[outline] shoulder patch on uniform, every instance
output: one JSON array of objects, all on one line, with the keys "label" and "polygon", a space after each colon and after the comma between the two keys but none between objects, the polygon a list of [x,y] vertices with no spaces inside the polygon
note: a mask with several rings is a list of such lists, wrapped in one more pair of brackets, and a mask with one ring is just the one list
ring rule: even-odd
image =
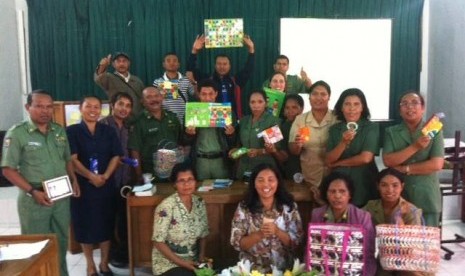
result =
[{"label": "shoulder patch on uniform", "polygon": [[6,148],[8,148],[10,144],[11,140],[11,138],[6,138],[3,143],[3,147]]}]

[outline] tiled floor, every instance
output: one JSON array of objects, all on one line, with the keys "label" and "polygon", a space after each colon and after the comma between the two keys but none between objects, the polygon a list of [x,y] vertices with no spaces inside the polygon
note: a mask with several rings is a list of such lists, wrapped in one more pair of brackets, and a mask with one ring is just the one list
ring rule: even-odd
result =
[{"label": "tiled floor", "polygon": [[[20,229],[16,206],[16,188],[0,188],[0,207],[2,211],[0,214],[0,235],[13,235],[20,234]],[[464,275],[465,263],[465,243],[459,244],[450,244],[445,246],[455,251],[455,253],[449,261],[442,259],[441,262],[439,272],[435,275],[444,276]],[[86,267],[85,260],[82,253],[73,255],[69,253],[67,254],[68,268],[70,276],[81,276],[86,275]],[[444,222],[443,235],[443,239],[449,239],[454,238],[454,233],[465,236],[465,224],[460,222],[459,220],[447,220]],[[135,272],[136,276],[141,276],[152,275],[150,268],[137,268]],[[113,268],[115,275],[129,275],[128,269],[121,269]],[[97,265],[100,260],[100,254],[99,250],[94,250],[94,259]],[[454,208],[455,204],[449,204],[450,208]]]}]

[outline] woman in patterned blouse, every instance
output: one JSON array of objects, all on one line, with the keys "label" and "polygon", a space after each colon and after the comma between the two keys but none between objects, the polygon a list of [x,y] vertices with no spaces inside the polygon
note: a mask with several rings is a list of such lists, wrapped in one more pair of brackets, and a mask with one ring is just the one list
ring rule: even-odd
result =
[{"label": "woman in patterned blouse", "polygon": [[152,270],[155,275],[174,275],[178,276],[187,275],[195,275],[194,271],[196,263],[204,258],[205,246],[205,238],[209,234],[207,216],[205,203],[202,198],[193,194],[196,188],[196,178],[194,170],[191,166],[184,164],[177,164],[173,169],[171,177],[177,192],[163,200],[157,207],[154,214],[153,234],[152,239],[153,243],[152,258]]},{"label": "woman in patterned blouse", "polygon": [[292,197],[286,190],[282,179],[276,168],[268,164],[260,164],[254,168],[251,177],[250,185],[244,200],[238,206],[232,220],[231,243],[236,250],[240,251],[239,257],[253,262],[253,268],[265,272],[271,272],[271,265],[275,266],[279,269],[283,269],[291,267],[294,259],[293,250],[301,241],[303,232],[301,218],[298,211],[297,206]]}]

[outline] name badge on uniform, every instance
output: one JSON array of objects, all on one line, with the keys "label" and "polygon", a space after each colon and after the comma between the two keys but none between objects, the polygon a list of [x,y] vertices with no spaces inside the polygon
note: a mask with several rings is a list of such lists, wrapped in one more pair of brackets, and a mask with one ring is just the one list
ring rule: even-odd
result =
[{"label": "name badge on uniform", "polygon": [[39,142],[28,142],[28,145],[31,146],[35,146],[39,147],[43,145]]},{"label": "name badge on uniform", "polygon": [[3,145],[4,148],[8,148],[11,142],[11,138],[8,138],[4,140]]},{"label": "name badge on uniform", "polygon": [[148,132],[150,133],[158,131],[158,128],[152,128],[148,129]]}]

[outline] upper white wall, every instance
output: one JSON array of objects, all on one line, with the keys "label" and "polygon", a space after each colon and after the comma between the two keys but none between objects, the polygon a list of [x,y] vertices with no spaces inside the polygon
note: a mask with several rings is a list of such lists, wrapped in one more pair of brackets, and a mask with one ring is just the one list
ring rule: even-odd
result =
[{"label": "upper white wall", "polygon": [[429,39],[428,93],[428,108],[429,114],[442,111],[446,114],[444,131],[446,137],[453,137],[455,130],[462,130],[462,141],[465,136],[465,37],[465,1],[459,0],[429,0],[430,4]]},{"label": "upper white wall", "polygon": [[0,121],[0,130],[6,130],[14,124],[23,119],[23,114],[22,95],[24,91],[21,91],[21,75],[20,70],[18,32],[16,14],[16,9],[23,9],[26,5],[25,0],[2,0],[0,3],[0,8],[2,20],[0,27],[0,94],[1,98],[0,105],[0,115],[2,119]]}]

